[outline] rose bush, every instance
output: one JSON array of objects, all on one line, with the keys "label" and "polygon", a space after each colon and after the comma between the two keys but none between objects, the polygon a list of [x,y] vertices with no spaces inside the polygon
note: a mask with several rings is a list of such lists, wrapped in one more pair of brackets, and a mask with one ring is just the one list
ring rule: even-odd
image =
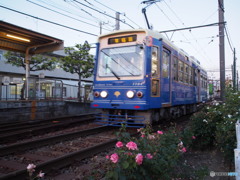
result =
[{"label": "rose bush", "polygon": [[139,180],[144,179],[144,180],[151,179],[170,179],[173,177],[181,177],[180,173],[176,171],[177,166],[183,166],[180,158],[187,150],[187,145],[183,141],[188,138],[184,137],[189,135],[188,139],[193,140],[197,137],[192,138],[193,134],[187,134],[181,135],[180,133],[176,132],[174,128],[169,130],[168,132],[158,131],[152,133],[152,130],[150,126],[146,128],[137,129],[141,136],[135,138],[131,138],[129,134],[126,132],[124,126],[118,134],[119,140],[116,144],[116,151],[112,155],[108,155],[107,158],[110,164],[106,179],[135,179]]},{"label": "rose bush", "polygon": [[191,127],[193,132],[196,137],[197,141],[193,146],[197,148],[205,149],[210,147],[214,147],[221,150],[226,160],[233,162],[234,158],[234,150],[236,147],[236,132],[235,125],[238,119],[240,121],[240,92],[238,91],[236,92],[231,89],[227,89],[226,92],[225,102],[220,102],[214,101],[210,104],[205,106],[201,111],[196,113],[192,118],[192,122]]}]

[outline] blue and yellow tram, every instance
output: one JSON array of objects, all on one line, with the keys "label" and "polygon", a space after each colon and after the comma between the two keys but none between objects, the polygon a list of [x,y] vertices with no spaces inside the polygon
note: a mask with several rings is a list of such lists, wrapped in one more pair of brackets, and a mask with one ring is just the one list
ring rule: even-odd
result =
[{"label": "blue and yellow tram", "polygon": [[90,107],[101,109],[102,113],[98,117],[99,122],[119,126],[123,121],[126,125],[135,126],[143,125],[148,121],[157,121],[164,118],[177,117],[195,111],[197,104],[207,99],[207,73],[201,68],[200,64],[195,58],[190,56],[185,52],[178,48],[165,38],[160,33],[150,30],[138,29],[140,30],[118,31],[100,36],[97,46],[96,60],[94,74],[94,99]]}]

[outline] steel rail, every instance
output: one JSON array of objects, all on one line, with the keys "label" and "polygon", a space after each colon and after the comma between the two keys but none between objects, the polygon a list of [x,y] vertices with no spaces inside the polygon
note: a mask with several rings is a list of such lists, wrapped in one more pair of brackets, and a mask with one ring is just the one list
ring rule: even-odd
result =
[{"label": "steel rail", "polygon": [[[92,156],[103,151],[113,147],[117,141],[117,139],[116,138],[103,143],[102,143],[92,147],[86,148],[82,150],[71,153],[68,154],[51,160],[43,163],[38,164],[36,168],[34,169],[38,172],[42,170],[45,173],[52,171],[54,169],[59,169],[68,165],[69,165],[75,161],[80,161],[84,159]],[[0,179],[3,180],[16,180],[16,179],[20,180],[24,180],[28,177],[28,173],[26,169],[27,168],[10,173],[6,175],[0,176]]]},{"label": "steel rail", "polygon": [[29,149],[36,148],[42,146],[67,140],[79,137],[90,135],[108,130],[111,127],[107,126],[100,126],[102,127],[93,128],[85,130],[75,132],[64,134],[58,135],[51,137],[43,138],[36,140],[20,143],[15,144],[7,146],[0,147],[0,156],[2,156],[7,155],[12,153]]},{"label": "steel rail", "polygon": [[12,140],[14,140],[22,138],[28,136],[36,135],[40,134],[44,131],[48,132],[53,131],[57,129],[65,128],[66,126],[70,126],[81,123],[86,123],[94,121],[96,119],[93,117],[85,117],[85,118],[78,121],[62,122],[64,123],[54,124],[49,124],[45,126],[40,127],[36,127],[19,131],[10,133],[8,134],[0,135],[0,141],[1,143],[8,142]]}]

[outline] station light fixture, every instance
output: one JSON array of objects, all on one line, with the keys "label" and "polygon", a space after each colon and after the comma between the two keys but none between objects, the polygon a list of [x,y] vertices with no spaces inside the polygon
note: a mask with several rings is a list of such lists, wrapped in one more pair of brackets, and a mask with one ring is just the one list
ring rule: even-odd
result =
[{"label": "station light fixture", "polygon": [[6,34],[6,36],[11,38],[23,41],[27,42],[31,42],[30,39],[28,39],[21,37],[9,34]]}]

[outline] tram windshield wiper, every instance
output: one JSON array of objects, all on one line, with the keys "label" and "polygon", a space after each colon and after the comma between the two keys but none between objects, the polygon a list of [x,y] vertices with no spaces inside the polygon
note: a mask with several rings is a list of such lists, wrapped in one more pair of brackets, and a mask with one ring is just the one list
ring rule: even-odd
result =
[{"label": "tram windshield wiper", "polygon": [[120,80],[120,77],[110,68],[108,64],[106,64],[106,68],[110,70],[113,75],[119,80]]}]

